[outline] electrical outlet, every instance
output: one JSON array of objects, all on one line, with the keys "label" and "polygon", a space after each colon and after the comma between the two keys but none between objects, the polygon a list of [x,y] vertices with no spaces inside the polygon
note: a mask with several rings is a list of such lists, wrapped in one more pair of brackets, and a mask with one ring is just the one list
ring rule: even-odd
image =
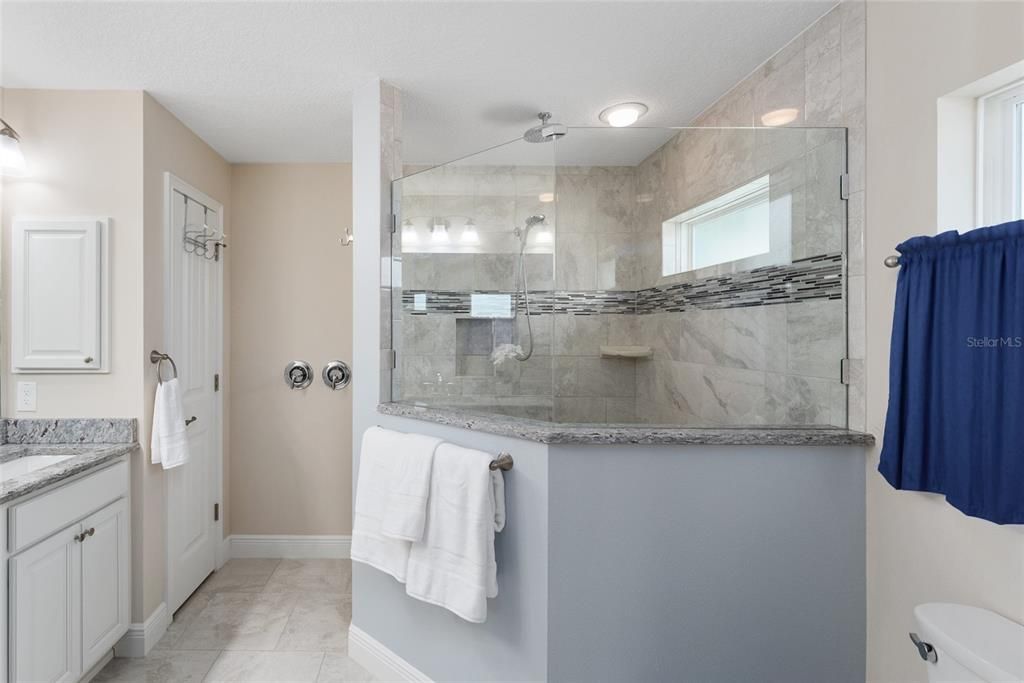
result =
[{"label": "electrical outlet", "polygon": [[34,412],[37,408],[37,387],[36,382],[17,382],[17,411],[24,412]]}]

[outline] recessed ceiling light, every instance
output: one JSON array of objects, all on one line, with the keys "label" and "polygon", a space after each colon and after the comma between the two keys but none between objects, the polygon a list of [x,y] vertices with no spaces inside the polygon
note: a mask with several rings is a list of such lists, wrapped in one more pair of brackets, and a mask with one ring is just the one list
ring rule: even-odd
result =
[{"label": "recessed ceiling light", "polygon": [[599,115],[600,120],[608,124],[613,127],[625,127],[633,124],[648,112],[648,107],[642,103],[636,102],[628,102],[611,106],[603,110]]},{"label": "recessed ceiling light", "polygon": [[796,108],[782,108],[765,113],[761,118],[762,124],[769,127],[783,126],[796,120],[799,115],[800,110]]}]

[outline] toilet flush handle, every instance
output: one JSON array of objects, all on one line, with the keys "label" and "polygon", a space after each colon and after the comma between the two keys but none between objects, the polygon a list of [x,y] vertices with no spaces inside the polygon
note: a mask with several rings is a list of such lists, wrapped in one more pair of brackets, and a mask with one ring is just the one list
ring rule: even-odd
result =
[{"label": "toilet flush handle", "polygon": [[933,663],[937,662],[937,653],[935,649],[931,644],[921,640],[916,633],[910,632],[909,637],[917,649],[920,656],[925,661]]}]

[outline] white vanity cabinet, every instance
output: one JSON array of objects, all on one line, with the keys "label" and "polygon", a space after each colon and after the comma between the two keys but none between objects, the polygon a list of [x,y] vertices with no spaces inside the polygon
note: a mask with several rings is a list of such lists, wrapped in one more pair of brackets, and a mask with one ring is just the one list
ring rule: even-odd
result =
[{"label": "white vanity cabinet", "polygon": [[7,664],[6,683],[39,682],[76,682],[105,656],[128,629],[130,617],[130,539],[128,493],[128,464],[123,457],[102,468],[25,499],[14,500],[4,511],[6,525],[7,613]]}]

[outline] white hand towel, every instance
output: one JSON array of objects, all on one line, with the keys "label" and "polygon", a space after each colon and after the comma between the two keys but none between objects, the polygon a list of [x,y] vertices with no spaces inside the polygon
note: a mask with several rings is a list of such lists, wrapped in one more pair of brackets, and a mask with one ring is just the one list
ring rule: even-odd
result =
[{"label": "white hand towel", "polygon": [[165,470],[182,465],[189,460],[190,454],[179,384],[177,377],[158,383],[155,400],[151,442],[151,461],[155,464],[161,464]]},{"label": "white hand towel", "polygon": [[[403,496],[402,491],[415,491],[416,476],[407,474],[407,464],[415,471],[420,470],[418,460],[431,459],[440,440],[430,437],[402,433],[371,426],[364,434],[360,454],[351,550],[351,558],[374,567],[389,574],[399,581],[404,583],[411,542],[405,539],[388,537],[383,532],[384,520],[389,517],[395,529],[406,530],[415,526],[415,507],[411,499]],[[393,492],[402,503],[394,514],[389,515]],[[412,514],[403,517],[403,512]]]},{"label": "white hand towel", "polygon": [[381,529],[383,536],[413,542],[421,539],[424,531],[434,452],[442,440],[418,434],[402,434],[402,444],[398,451],[391,454],[394,461],[393,478],[390,484]]},{"label": "white hand towel", "polygon": [[494,546],[495,533],[503,528],[505,520],[504,484],[501,472],[489,470],[491,454],[442,443],[435,453],[430,488],[426,526],[422,540],[412,544],[408,564],[406,591],[410,596],[448,609],[467,621],[481,623],[486,620],[487,599],[498,596],[497,569]]}]

